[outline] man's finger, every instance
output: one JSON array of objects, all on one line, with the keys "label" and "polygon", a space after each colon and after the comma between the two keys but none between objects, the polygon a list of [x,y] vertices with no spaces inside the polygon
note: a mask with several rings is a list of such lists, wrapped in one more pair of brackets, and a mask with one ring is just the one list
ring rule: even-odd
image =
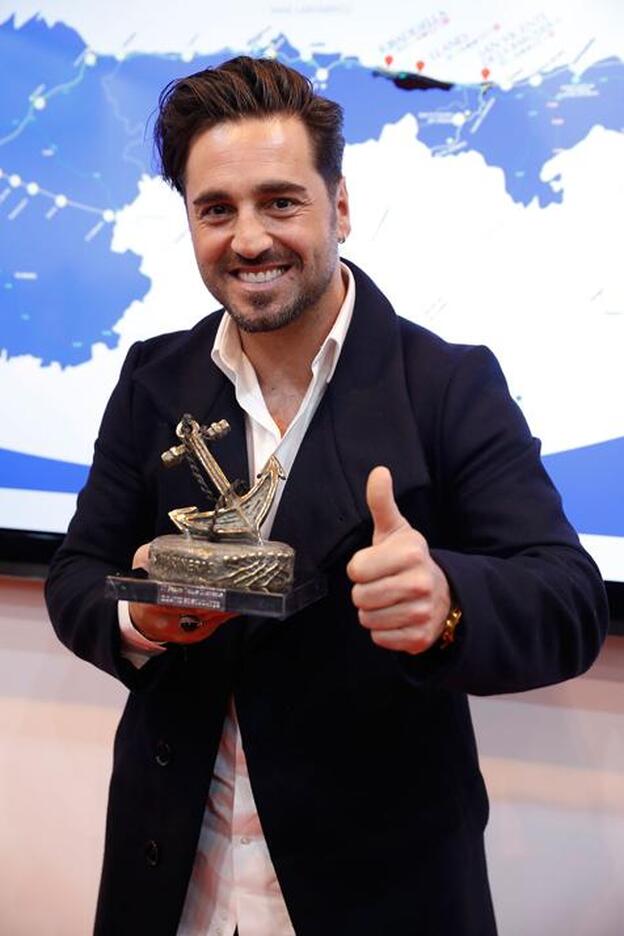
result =
[{"label": "man's finger", "polygon": [[392,477],[388,468],[379,465],[371,471],[368,478],[366,492],[366,500],[374,523],[373,546],[383,542],[387,537],[406,524],[406,521],[401,514],[394,499]]},{"label": "man's finger", "polygon": [[402,568],[397,572],[367,581],[357,581],[352,588],[352,599],[354,606],[360,610],[374,610],[385,608],[408,601],[419,600],[429,595],[432,587],[431,578],[426,568],[422,567],[416,571]]},{"label": "man's finger", "polygon": [[431,646],[433,641],[424,629],[415,627],[392,630],[377,630],[371,632],[371,639],[379,647],[390,650],[408,653],[414,655],[425,652]]},{"label": "man's finger", "polygon": [[370,631],[383,630],[397,630],[408,627],[422,627],[427,625],[431,617],[431,600],[424,600],[402,603],[391,607],[368,611],[359,609],[358,618],[361,625]]},{"label": "man's finger", "polygon": [[149,543],[140,546],[136,551],[133,558],[132,567],[133,569],[142,568],[149,572]]},{"label": "man's finger", "polygon": [[186,609],[170,606],[131,603],[129,609],[132,623],[141,635],[150,640],[157,642],[192,643],[202,640],[209,636],[224,622],[235,615],[231,612],[225,612],[196,609]]}]

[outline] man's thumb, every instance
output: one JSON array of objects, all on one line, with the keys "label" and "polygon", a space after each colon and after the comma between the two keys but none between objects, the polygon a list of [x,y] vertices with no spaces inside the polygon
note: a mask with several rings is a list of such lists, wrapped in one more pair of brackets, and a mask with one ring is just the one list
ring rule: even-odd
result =
[{"label": "man's thumb", "polygon": [[371,471],[368,478],[366,492],[367,503],[374,523],[373,544],[381,542],[406,523],[398,508],[394,499],[392,477],[389,468],[378,466]]}]

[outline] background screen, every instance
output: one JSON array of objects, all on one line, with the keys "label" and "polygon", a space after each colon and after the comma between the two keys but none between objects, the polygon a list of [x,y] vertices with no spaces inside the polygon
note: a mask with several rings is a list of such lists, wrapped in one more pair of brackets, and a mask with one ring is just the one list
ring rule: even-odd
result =
[{"label": "background screen", "polygon": [[0,528],[63,532],[86,474],[101,414],[129,346],[139,338],[190,326],[217,306],[196,274],[182,201],[157,178],[148,126],[161,88],[170,80],[240,53],[274,56],[308,74],[318,89],[345,107],[345,170],[351,198],[353,229],[343,254],[364,268],[387,294],[398,312],[453,341],[486,344],[498,355],[515,398],[543,445],[544,462],[563,494],[565,509],[608,580],[624,581],[624,279],[621,274],[624,201],[624,12],[619,2],[479,3],[379,2],[277,2],[187,3],[181,7],[141,2],[96,5],[40,1],[0,5],[0,238]]}]

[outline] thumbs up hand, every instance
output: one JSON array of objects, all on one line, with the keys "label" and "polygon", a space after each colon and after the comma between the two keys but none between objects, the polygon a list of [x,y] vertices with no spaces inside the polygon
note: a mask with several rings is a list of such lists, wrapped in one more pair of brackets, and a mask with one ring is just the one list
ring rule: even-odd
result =
[{"label": "thumbs up hand", "polygon": [[450,589],[444,573],[431,557],[426,540],[401,514],[394,499],[391,473],[386,467],[376,467],[370,473],[367,484],[366,498],[374,525],[372,545],[355,553],[347,567],[347,574],[353,583],[352,600],[358,611],[360,624],[370,631],[372,640],[380,646],[413,654],[423,653],[439,638],[451,606]]}]

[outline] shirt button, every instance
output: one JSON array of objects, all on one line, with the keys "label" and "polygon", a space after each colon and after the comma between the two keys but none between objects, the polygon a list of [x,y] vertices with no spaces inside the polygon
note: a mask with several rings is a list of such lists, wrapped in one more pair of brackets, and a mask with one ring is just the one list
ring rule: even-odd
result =
[{"label": "shirt button", "polygon": [[160,857],[158,844],[154,840],[150,840],[145,843],[144,852],[146,864],[151,867],[156,867],[159,862]]},{"label": "shirt button", "polygon": [[172,755],[171,747],[167,742],[161,739],[156,743],[156,749],[155,760],[158,765],[164,767],[170,764]]},{"label": "shirt button", "polygon": [[240,840],[241,844],[246,845],[250,843],[250,838],[246,836],[242,836]]}]

